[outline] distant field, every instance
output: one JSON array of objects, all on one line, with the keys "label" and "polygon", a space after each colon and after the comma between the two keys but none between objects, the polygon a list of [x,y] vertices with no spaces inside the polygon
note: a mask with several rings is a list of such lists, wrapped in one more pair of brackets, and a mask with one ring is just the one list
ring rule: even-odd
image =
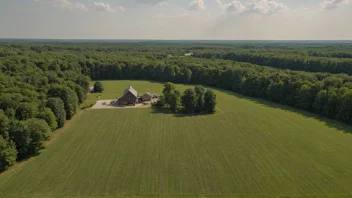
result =
[{"label": "distant field", "polygon": [[[0,197],[29,197],[33,198],[56,197],[154,197],[198,197],[215,196],[228,197],[232,196],[243,197],[352,197],[352,130],[344,125],[326,120],[266,102],[241,97],[225,91],[217,90],[218,102],[218,111],[215,115],[199,116],[186,116],[169,114],[148,109],[124,109],[88,110],[75,120],[67,131],[59,137],[40,155],[0,175]],[[132,85],[139,92],[149,91],[160,93],[162,89],[162,84],[143,81],[104,81],[106,91],[101,95],[101,99],[111,99],[119,96],[128,85]],[[91,95],[87,103],[96,101],[96,95]],[[180,90],[187,86],[179,85]]]}]

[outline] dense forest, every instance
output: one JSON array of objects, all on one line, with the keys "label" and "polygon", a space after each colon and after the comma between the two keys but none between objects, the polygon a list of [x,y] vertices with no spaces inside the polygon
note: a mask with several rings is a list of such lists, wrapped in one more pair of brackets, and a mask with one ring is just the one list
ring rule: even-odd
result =
[{"label": "dense forest", "polygon": [[[352,73],[352,44],[324,44],[266,43],[262,44],[226,43],[156,42],[112,42],[108,43],[90,42],[43,42],[7,41],[0,43],[0,171],[6,169],[18,161],[38,153],[55,129],[63,127],[66,121],[72,118],[79,109],[79,104],[83,103],[86,97],[90,80],[119,79],[141,79],[175,83],[196,84],[221,88],[248,96],[261,98],[278,103],[302,109],[347,123],[352,124],[352,77],[348,75]],[[189,95],[194,95],[193,91],[189,90]],[[184,56],[188,53],[194,56]]]},{"label": "dense forest", "polygon": [[[224,51],[216,50],[218,51],[208,50],[199,50],[194,53],[194,57],[213,59],[211,58],[234,60],[232,61],[246,62],[259,65],[267,66],[284,69],[296,70],[314,72],[342,73],[352,75],[352,54],[344,53],[329,53],[313,52],[309,52],[309,56],[298,54],[280,53],[280,51],[257,52],[253,50],[248,52],[224,50]],[[340,58],[333,58],[338,57]]]}]

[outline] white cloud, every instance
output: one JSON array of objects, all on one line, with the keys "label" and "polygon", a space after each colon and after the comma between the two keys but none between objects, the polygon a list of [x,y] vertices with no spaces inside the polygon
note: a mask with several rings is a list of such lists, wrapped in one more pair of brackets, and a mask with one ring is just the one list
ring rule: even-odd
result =
[{"label": "white cloud", "polygon": [[229,12],[232,12],[240,14],[246,12],[254,12],[260,14],[272,14],[278,12],[284,12],[288,10],[287,6],[281,3],[271,0],[262,0],[256,1],[258,2],[244,4],[237,0],[235,0],[232,2],[228,4],[223,4],[221,0],[216,0],[219,6]]},{"label": "white cloud", "polygon": [[70,10],[76,9],[84,11],[88,11],[88,8],[83,4],[79,3],[75,3],[71,2],[68,0],[54,0],[54,7],[60,7],[66,9],[72,9]]},{"label": "white cloud", "polygon": [[206,8],[206,7],[203,0],[193,0],[189,5],[188,10],[205,10]]},{"label": "white cloud", "polygon": [[265,0],[261,0],[255,3],[248,3],[247,5],[247,9],[250,11],[255,12],[261,14],[270,14],[278,12],[284,12],[288,10],[288,7],[285,5],[281,3],[279,3],[275,1]]},{"label": "white cloud", "polygon": [[162,2],[167,2],[164,0],[135,0],[136,3],[143,4],[156,5],[161,3]]},{"label": "white cloud", "polygon": [[162,1],[156,4],[157,6],[161,6],[168,5],[168,2],[166,1]]},{"label": "white cloud", "polygon": [[125,10],[125,8],[121,6],[119,6],[116,8],[122,12],[126,11]]},{"label": "white cloud", "polygon": [[101,2],[93,2],[91,5],[87,7],[87,6],[81,3],[72,2],[71,0],[32,0],[37,3],[40,2],[52,4],[52,6],[58,8],[69,9],[71,10],[76,9],[86,11],[88,11],[88,8],[89,7],[90,9],[98,11],[111,12],[115,12],[119,11],[124,12],[125,10],[125,8],[121,6],[114,7],[107,3]]},{"label": "white cloud", "polygon": [[347,4],[350,2],[347,0],[326,0],[328,1],[324,1],[321,5],[322,8],[325,9],[334,9],[338,7],[339,5],[343,4]]},{"label": "white cloud", "polygon": [[226,11],[230,12],[241,13],[242,13],[248,9],[240,2],[235,0],[235,1],[232,2],[226,5],[225,6]]},{"label": "white cloud", "polygon": [[[102,2],[93,2],[92,8],[93,8],[97,11],[112,12],[116,12],[116,9],[111,6],[110,4]],[[124,11],[124,8],[120,6],[116,8],[120,10],[120,11]]]}]

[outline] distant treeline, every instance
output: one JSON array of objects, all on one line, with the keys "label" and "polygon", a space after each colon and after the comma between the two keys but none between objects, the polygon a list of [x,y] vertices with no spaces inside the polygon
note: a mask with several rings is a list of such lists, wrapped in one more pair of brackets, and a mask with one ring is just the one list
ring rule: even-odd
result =
[{"label": "distant treeline", "polygon": [[[211,59],[213,58],[220,59],[224,59],[242,62],[246,62],[254,64],[273,67],[283,69],[298,70],[302,71],[315,72],[324,72],[337,74],[338,73],[344,73],[352,75],[352,59],[333,58],[323,57],[317,57],[297,55],[288,54],[262,53],[240,52],[225,52],[217,51],[209,50],[211,51],[206,50],[202,51],[201,50],[194,52],[194,57]],[[316,56],[322,56],[328,54],[316,52],[310,52],[310,54],[314,54]],[[342,56],[344,54],[338,53]]]},{"label": "distant treeline", "polygon": [[[309,49],[293,46],[287,47],[274,45],[269,47],[248,45],[204,44],[158,44],[154,43],[110,44],[84,44],[16,43],[16,44],[0,44],[0,170],[4,170],[19,160],[38,153],[43,146],[45,141],[49,139],[52,131],[63,126],[66,120],[72,118],[77,111],[78,105],[84,101],[87,93],[90,78],[95,80],[112,79],[136,79],[212,86],[242,94],[248,96],[261,98],[278,103],[302,109],[347,123],[352,124],[352,77],[345,74],[329,74],[342,72],[351,73],[351,59],[343,59],[311,57],[304,55]],[[194,51],[195,56],[206,58],[183,57],[184,53]],[[277,69],[243,62],[251,62],[285,69]],[[230,53],[225,51],[233,47],[242,52]],[[265,55],[265,51],[281,52],[277,55]],[[322,71],[326,73],[314,73],[291,70]],[[330,51],[328,48],[315,51],[324,53]],[[189,95],[195,95],[189,89]],[[242,62],[236,62],[231,59],[238,60]],[[337,45],[334,50],[339,49]],[[292,54],[298,51],[297,55]]]}]

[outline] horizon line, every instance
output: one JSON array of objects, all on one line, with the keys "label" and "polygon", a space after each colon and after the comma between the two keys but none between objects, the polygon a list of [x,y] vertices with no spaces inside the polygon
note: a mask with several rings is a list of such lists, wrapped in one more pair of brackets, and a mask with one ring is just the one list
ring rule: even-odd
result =
[{"label": "horizon line", "polygon": [[105,38],[18,38],[4,37],[0,37],[0,40],[142,40],[163,41],[352,41],[352,39],[162,39],[142,38],[118,38],[114,39],[110,38],[103,39]]}]

